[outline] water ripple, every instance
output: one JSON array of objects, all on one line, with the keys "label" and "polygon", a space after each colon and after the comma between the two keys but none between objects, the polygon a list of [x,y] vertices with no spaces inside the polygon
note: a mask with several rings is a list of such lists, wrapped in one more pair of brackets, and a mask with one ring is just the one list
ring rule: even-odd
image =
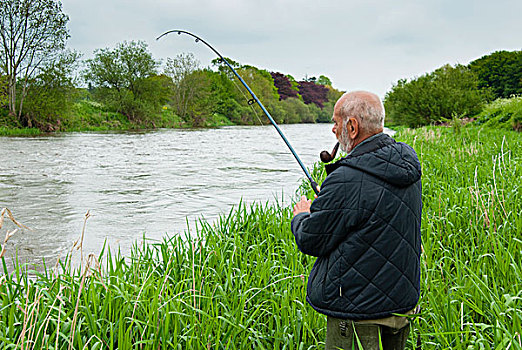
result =
[{"label": "water ripple", "polygon": [[[200,130],[179,130],[165,129],[152,132],[75,133],[36,137],[0,137],[0,208],[9,207],[17,219],[34,230],[18,232],[7,244],[8,257],[13,257],[17,251],[21,258],[30,262],[41,262],[42,257],[54,264],[59,252],[64,256],[81,233],[85,214],[89,210],[93,216],[88,220],[85,234],[84,251],[98,253],[106,240],[111,245],[120,247],[123,253],[128,252],[133,242],[142,239],[144,233],[150,239],[159,239],[163,236],[181,233],[189,228],[193,231],[198,218],[204,217],[213,221],[220,213],[227,212],[241,200],[247,203],[254,201],[264,202],[282,198],[288,204],[303,175],[300,168],[272,126],[241,127]],[[319,151],[333,147],[335,139],[328,124],[282,125],[283,131],[307,166],[318,160]]]}]

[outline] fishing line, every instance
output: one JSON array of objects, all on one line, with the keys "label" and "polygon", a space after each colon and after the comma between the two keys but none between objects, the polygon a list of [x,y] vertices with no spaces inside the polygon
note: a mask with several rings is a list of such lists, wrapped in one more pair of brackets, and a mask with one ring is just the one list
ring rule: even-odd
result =
[{"label": "fishing line", "polygon": [[310,174],[289,142],[275,121],[255,94],[243,79],[223,56],[207,42],[196,35],[183,30],[170,30],[159,36],[156,40],[157,40],[171,33],[177,33],[178,35],[185,34],[194,38],[196,43],[201,42],[209,48],[220,58],[221,62],[225,63],[247,90],[253,98],[248,100],[248,104],[252,105],[256,102],[275,128],[291,152],[305,174],[310,183],[312,188],[316,194],[319,194],[318,184],[313,180]]},{"label": "fishing line", "polygon": [[245,99],[246,100],[249,107],[251,108],[260,124],[260,125],[264,126],[264,125],[259,116],[256,110],[253,105],[254,104],[248,103],[249,99],[243,90],[237,83],[234,78],[232,81],[236,87],[242,94]]}]

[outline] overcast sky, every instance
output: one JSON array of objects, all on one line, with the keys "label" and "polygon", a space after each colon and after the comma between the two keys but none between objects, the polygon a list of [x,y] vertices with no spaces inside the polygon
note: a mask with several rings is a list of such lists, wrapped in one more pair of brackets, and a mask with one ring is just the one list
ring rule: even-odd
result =
[{"label": "overcast sky", "polygon": [[210,50],[186,36],[170,35],[156,42],[157,36],[170,29],[183,29],[201,36],[225,56],[244,64],[292,75],[299,80],[306,76],[326,75],[331,79],[335,88],[342,90],[371,90],[382,97],[398,79],[418,76],[431,71],[445,64],[465,64],[486,54],[499,50],[522,50],[522,0],[465,0],[414,1],[410,0],[380,1],[364,0],[257,0],[195,0],[189,1],[167,0],[62,0],[64,12],[70,16],[69,28],[71,37],[68,46],[83,53],[85,57],[91,57],[95,49],[111,47],[125,40],[144,40],[156,59],[174,57],[183,52],[193,52],[203,66],[208,66],[215,56]]}]

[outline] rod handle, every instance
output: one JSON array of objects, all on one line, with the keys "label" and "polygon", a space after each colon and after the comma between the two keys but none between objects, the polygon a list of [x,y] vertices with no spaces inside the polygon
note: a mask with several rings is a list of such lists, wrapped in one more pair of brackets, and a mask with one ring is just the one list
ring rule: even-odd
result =
[{"label": "rod handle", "polygon": [[313,191],[314,189],[315,194],[318,195],[319,195],[319,185],[313,180],[310,181]]}]

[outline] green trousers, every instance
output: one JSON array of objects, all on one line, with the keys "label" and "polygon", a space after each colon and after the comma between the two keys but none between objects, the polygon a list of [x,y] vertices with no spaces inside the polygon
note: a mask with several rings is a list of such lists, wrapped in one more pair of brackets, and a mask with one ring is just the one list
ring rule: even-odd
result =
[{"label": "green trousers", "polygon": [[[398,330],[385,326],[365,323],[361,324],[348,320],[343,320],[331,317],[327,317],[327,321],[326,350],[342,349],[347,350],[377,350],[381,349],[380,344],[382,344],[382,349],[387,350],[404,350],[410,329],[410,324]],[[359,348],[357,338],[363,347]]]}]

